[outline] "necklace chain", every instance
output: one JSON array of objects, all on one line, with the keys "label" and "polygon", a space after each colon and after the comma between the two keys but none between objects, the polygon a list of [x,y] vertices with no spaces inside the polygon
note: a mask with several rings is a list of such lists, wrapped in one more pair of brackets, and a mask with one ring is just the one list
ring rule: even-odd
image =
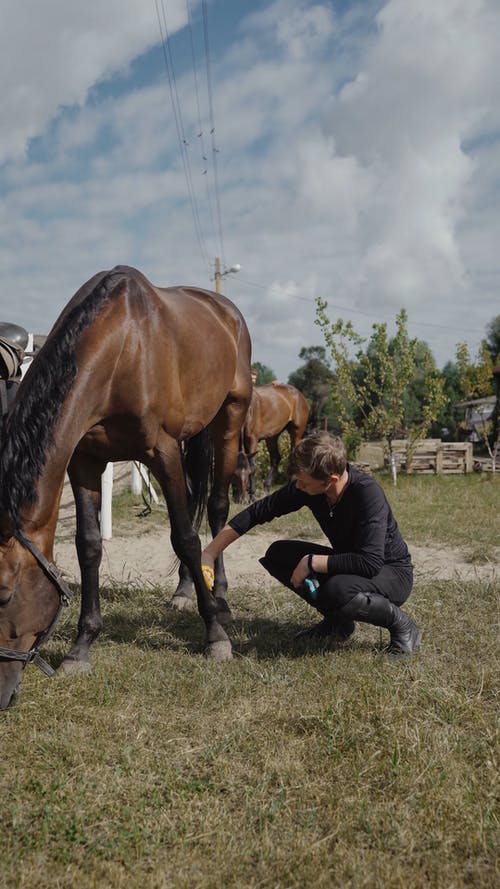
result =
[{"label": "necklace chain", "polygon": [[347,485],[347,481],[346,483],[338,495],[335,501],[332,503],[329,502],[327,494],[325,494],[329,508],[329,515],[331,519],[335,509],[342,497],[344,492]]}]

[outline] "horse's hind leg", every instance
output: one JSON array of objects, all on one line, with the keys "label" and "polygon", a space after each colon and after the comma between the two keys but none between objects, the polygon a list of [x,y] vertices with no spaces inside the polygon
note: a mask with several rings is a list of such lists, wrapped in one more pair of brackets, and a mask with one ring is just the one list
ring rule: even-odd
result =
[{"label": "horse's hind leg", "polygon": [[65,656],[59,668],[60,672],[67,674],[90,671],[89,647],[102,630],[99,595],[99,570],[102,554],[102,543],[98,516],[101,503],[101,476],[106,464],[102,461],[95,460],[75,454],[69,464],[68,471],[75,499],[76,511],[76,531],[75,540],[81,575],[81,607],[77,637],[71,649]]}]

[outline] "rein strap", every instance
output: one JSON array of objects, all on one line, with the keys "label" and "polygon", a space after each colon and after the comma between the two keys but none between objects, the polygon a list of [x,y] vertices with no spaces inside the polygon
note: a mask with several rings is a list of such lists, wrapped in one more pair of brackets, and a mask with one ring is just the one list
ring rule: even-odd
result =
[{"label": "rein strap", "polygon": [[48,561],[35,544],[19,530],[13,534],[19,542],[31,553],[58,590],[60,595],[61,600],[66,606],[70,602],[73,594],[68,585],[63,581],[61,573],[55,564]]},{"label": "rein strap", "polygon": [[40,634],[33,647],[28,652],[0,647],[0,660],[11,660],[20,661],[26,664],[32,663],[39,667],[49,677],[54,676],[56,671],[40,657],[39,650],[51,636],[54,631],[62,612],[69,604],[73,595],[72,591],[64,581],[59,570],[54,563],[48,561],[35,544],[18,529],[14,534],[15,538],[31,553],[58,591],[60,600],[56,615],[48,628]]}]

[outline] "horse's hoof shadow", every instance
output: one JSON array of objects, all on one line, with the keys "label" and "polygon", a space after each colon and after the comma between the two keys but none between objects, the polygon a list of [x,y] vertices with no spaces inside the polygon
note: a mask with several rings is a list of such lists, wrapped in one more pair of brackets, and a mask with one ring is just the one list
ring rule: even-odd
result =
[{"label": "horse's hoof shadow", "polygon": [[218,623],[222,626],[229,626],[232,622],[232,613],[226,600],[220,597],[216,597],[217,609],[217,619]]}]

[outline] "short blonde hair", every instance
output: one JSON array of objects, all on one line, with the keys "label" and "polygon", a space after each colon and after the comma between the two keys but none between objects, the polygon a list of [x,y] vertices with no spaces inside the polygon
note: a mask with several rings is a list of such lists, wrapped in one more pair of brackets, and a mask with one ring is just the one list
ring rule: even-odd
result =
[{"label": "short blonde hair", "polygon": [[341,439],[327,432],[318,432],[310,435],[305,438],[295,447],[290,456],[288,466],[290,475],[296,475],[304,471],[318,480],[326,480],[332,474],[342,475],[346,468],[347,462],[347,456],[345,446]]}]

